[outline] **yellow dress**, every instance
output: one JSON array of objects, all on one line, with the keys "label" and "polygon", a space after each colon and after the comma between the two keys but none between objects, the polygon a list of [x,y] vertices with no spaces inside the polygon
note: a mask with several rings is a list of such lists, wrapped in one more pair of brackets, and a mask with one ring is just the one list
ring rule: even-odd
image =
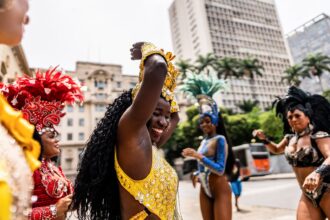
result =
[{"label": "yellow dress", "polygon": [[4,97],[0,94],[0,199],[0,220],[6,220],[13,219],[17,220],[26,219],[31,207],[31,192],[33,188],[32,173],[41,164],[37,159],[40,153],[40,145],[32,138],[34,130],[34,127],[22,117],[22,113],[14,110],[6,101]]},{"label": "yellow dress", "polygon": [[[166,161],[158,151],[156,147],[153,147],[152,154],[152,167],[147,177],[142,180],[134,180],[124,173],[119,164],[115,152],[115,168],[117,175],[117,177],[122,187],[126,190],[141,204],[146,207],[149,211],[157,216],[162,220],[172,220],[178,218],[176,207],[177,200],[178,178],[176,173],[174,170]],[[146,211],[142,211],[130,219],[137,219],[141,220],[147,217]]]}]

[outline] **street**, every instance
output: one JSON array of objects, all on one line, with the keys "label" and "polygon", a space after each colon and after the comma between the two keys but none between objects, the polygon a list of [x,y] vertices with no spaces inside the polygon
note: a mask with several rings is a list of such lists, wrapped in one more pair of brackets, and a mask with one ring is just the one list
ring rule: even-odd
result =
[{"label": "street", "polygon": [[[233,220],[265,220],[263,219],[272,220],[290,220],[295,219],[295,211],[300,195],[300,190],[296,181],[294,178],[284,179],[264,179],[252,178],[254,179],[243,183],[243,191],[239,202],[242,212],[238,212],[233,208]],[[194,189],[190,181],[180,181],[179,191],[180,207],[182,216],[184,220],[202,220],[199,203],[199,187]],[[77,220],[73,215],[69,216],[69,220]]]},{"label": "street", "polygon": [[[295,179],[260,180],[255,177],[256,181],[251,181],[243,182],[243,191],[239,203],[243,211],[238,213],[234,208],[233,211],[233,220],[237,219],[242,220],[257,220],[261,219],[284,220],[291,220],[295,218],[295,211],[300,195],[300,190]],[[196,220],[202,219],[200,211],[198,196],[199,192],[199,189],[194,189],[189,181],[180,181],[180,203],[183,219]]]}]

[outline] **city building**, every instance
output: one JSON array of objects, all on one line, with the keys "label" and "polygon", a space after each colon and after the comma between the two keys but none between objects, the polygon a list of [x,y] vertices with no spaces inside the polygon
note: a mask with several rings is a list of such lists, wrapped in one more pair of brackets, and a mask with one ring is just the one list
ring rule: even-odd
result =
[{"label": "city building", "polygon": [[[311,54],[321,53],[325,55],[330,56],[330,17],[325,14],[321,14],[301,25],[286,35],[286,37],[293,61],[296,64],[300,63],[304,58]],[[322,93],[320,83],[317,78],[307,78],[302,81],[301,86],[303,89],[313,93]],[[323,89],[330,89],[330,77],[329,73],[324,73],[321,79]]]},{"label": "city building", "polygon": [[290,63],[276,9],[274,0],[174,0],[169,9],[169,14],[174,52],[178,58],[194,61],[200,55],[204,55],[208,53],[213,53],[218,57],[233,57],[241,59],[250,57],[259,59],[264,68],[264,72],[262,77],[256,76],[255,80],[251,80],[246,77],[240,80],[234,79],[229,80],[228,90],[223,92],[216,98],[221,106],[239,111],[237,105],[243,103],[243,100],[258,100],[260,108],[264,109],[270,106],[275,96],[281,96],[286,92],[287,86],[281,82],[284,70],[289,67]]},{"label": "city building", "polygon": [[138,80],[138,76],[124,75],[122,73],[122,66],[118,65],[87,62],[77,62],[75,72],[67,71],[66,74],[78,79],[82,83],[85,99],[84,103],[80,105],[67,106],[65,110],[66,114],[62,119],[58,129],[60,131],[61,141],[60,140],[61,151],[60,162],[65,173],[69,178],[74,179],[77,172],[77,166],[82,152],[86,143],[100,119],[104,116],[107,106],[124,91],[134,87]]},{"label": "city building", "polygon": [[21,45],[12,47],[5,45],[0,45],[0,82],[6,83],[10,83],[14,81],[15,81],[16,77],[24,74],[31,75],[28,64],[25,54]]}]

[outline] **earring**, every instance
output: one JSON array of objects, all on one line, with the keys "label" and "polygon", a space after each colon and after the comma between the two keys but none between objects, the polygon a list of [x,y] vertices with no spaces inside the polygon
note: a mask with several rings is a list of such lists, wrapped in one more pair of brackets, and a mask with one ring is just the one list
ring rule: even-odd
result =
[{"label": "earring", "polygon": [[308,125],[309,130],[311,131],[315,128],[314,127],[310,122]]}]

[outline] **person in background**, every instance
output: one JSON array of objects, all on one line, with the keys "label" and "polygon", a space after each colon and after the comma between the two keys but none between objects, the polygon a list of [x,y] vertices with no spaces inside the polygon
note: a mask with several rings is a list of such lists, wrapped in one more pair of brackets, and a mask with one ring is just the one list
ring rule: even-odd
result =
[{"label": "person in background", "polygon": [[[31,205],[31,192],[33,188],[32,172],[40,166],[38,159],[40,152],[40,144],[32,138],[38,135],[35,131],[34,126],[24,119],[22,113],[13,109],[7,102],[5,98],[0,93],[0,184],[0,220],[18,219],[18,220],[27,218]],[[0,44],[11,46],[16,46],[21,42],[24,30],[24,26],[28,23],[29,19],[27,12],[29,7],[28,0],[0,0]]]},{"label": "person in background", "polygon": [[73,199],[73,209],[77,209],[79,219],[133,219],[181,219],[177,206],[178,177],[173,168],[169,165],[158,151],[161,144],[166,142],[173,132],[178,122],[178,108],[174,95],[178,73],[171,61],[175,58],[170,52],[166,53],[151,43],[136,43],[131,50],[132,59],[140,60],[140,67],[139,82],[133,90],[123,92],[107,109],[105,115],[97,125],[86,146],[75,183],[75,191]]},{"label": "person in background", "polygon": [[235,164],[234,165],[232,174],[230,180],[231,188],[233,193],[235,197],[235,205],[237,212],[240,212],[241,210],[239,207],[238,201],[242,191],[242,186],[240,174],[240,168],[241,166],[240,161],[237,157],[235,160]]},{"label": "person in background", "polygon": [[259,138],[272,153],[277,154],[284,153],[287,160],[292,166],[302,192],[300,200],[298,204],[297,215],[297,220],[324,220],[330,217],[330,137],[330,104],[323,96],[317,95],[311,95],[296,87],[293,86],[289,88],[287,95],[283,98],[278,98],[275,103],[276,109],[276,113],[283,121],[284,138],[278,144],[269,140],[262,130],[254,130],[253,135]]},{"label": "person in background", "polygon": [[[229,185],[227,176],[231,175],[234,163],[234,158],[232,148],[228,141],[228,137],[225,128],[223,119],[218,112],[218,107],[213,99],[205,95],[198,95],[197,97],[200,108],[200,127],[204,134],[204,137],[197,152],[194,148],[185,148],[181,154],[185,157],[192,157],[198,160],[199,164],[198,172],[196,173],[198,176],[198,180],[201,184],[200,193],[200,203],[203,219],[208,220],[217,219],[228,220],[232,218],[231,190]],[[194,183],[197,179],[193,177]]]},{"label": "person in background", "polygon": [[2,92],[12,106],[22,112],[24,118],[34,125],[39,136],[39,141],[41,145],[41,167],[34,171],[33,176],[34,184],[32,210],[29,214],[29,220],[64,220],[72,199],[73,188],[71,183],[65,176],[61,168],[56,166],[52,160],[60,154],[59,140],[57,138],[59,132],[54,128],[59,124],[61,119],[65,114],[63,111],[65,104],[71,104],[83,101],[83,96],[79,84],[70,77],[55,68],[52,68],[44,73],[37,72],[35,77],[24,76],[19,78],[12,84],[6,85],[2,85]]}]

